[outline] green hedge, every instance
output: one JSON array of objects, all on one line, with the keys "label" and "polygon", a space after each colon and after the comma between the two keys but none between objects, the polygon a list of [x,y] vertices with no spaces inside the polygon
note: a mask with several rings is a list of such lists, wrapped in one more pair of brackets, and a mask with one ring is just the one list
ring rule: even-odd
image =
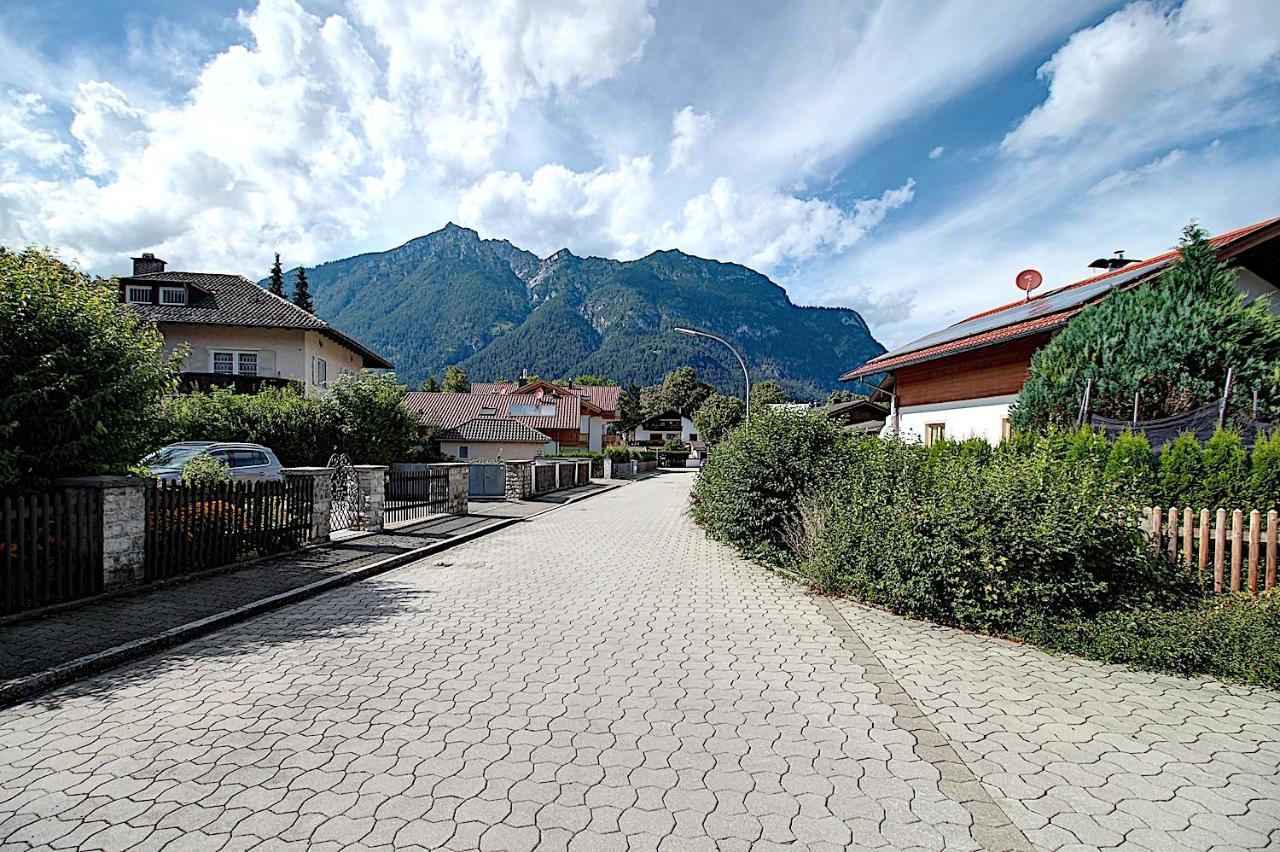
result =
[{"label": "green hedge", "polygon": [[1042,624],[1028,633],[1028,638],[1043,646],[1106,662],[1127,664],[1186,675],[1203,674],[1280,689],[1280,594],[1273,590],[1256,598],[1243,594],[1206,599],[1187,607],[1171,609],[1149,608],[1110,611],[1089,620],[1069,620]]},{"label": "green hedge", "polygon": [[[931,446],[848,436],[822,420],[763,415],[742,427],[712,452],[694,487],[693,516],[716,538],[763,562],[788,565],[823,590],[844,594],[906,615],[1027,640],[1096,659],[1188,674],[1199,673],[1275,687],[1280,685],[1280,593],[1208,598],[1195,588],[1182,568],[1154,555],[1139,528],[1143,487],[1158,487],[1150,452],[1132,437],[1111,445],[1068,432],[1022,437],[996,448],[969,442]],[[1257,470],[1280,451],[1275,441],[1259,444]]]}]

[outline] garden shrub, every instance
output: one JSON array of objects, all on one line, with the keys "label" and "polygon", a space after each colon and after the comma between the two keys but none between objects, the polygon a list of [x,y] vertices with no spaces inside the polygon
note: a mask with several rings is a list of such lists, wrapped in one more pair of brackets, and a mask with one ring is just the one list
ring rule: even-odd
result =
[{"label": "garden shrub", "polygon": [[339,377],[333,384],[333,392],[327,396],[305,396],[295,387],[265,389],[257,394],[237,394],[227,388],[216,388],[209,392],[177,395],[165,400],[150,430],[152,449],[178,441],[201,440],[259,443],[272,449],[285,467],[325,464],[334,452],[346,452],[356,464],[388,464],[394,462],[429,460],[423,440],[418,437],[418,420],[403,404],[403,389],[390,374]]},{"label": "garden shrub", "polygon": [[1264,511],[1280,507],[1280,431],[1274,431],[1266,435],[1258,435],[1251,453],[1249,487],[1252,506]]},{"label": "garden shrub", "polygon": [[1122,609],[1105,612],[1093,619],[1050,622],[1029,632],[1028,638],[1040,645],[1106,662],[1123,663],[1185,675],[1204,674],[1278,689],[1280,680],[1280,592],[1274,589],[1257,597],[1241,594],[1205,598],[1185,607],[1169,609],[1157,608]]},{"label": "garden shrub", "polygon": [[1185,431],[1172,441],[1165,444],[1161,452],[1158,465],[1158,489],[1160,503],[1165,506],[1203,508],[1207,506],[1203,498],[1204,486],[1204,467],[1203,452],[1198,440],[1194,434]]},{"label": "garden shrub", "polygon": [[206,453],[201,453],[193,458],[183,467],[181,477],[184,484],[196,487],[221,485],[232,481],[231,469],[227,463]]},{"label": "garden shrub", "polygon": [[775,562],[787,558],[786,538],[790,527],[797,522],[801,497],[821,480],[826,463],[848,442],[845,433],[825,419],[761,413],[734,431],[712,452],[702,469],[694,489],[693,516],[717,538],[757,558]]},{"label": "garden shrub", "polygon": [[94,280],[45,252],[30,248],[17,254],[0,246],[0,408],[0,489],[7,490],[40,485],[57,476],[126,472],[147,450],[146,434],[161,398],[175,388],[177,362],[165,355],[162,335],[120,301],[117,279]]},{"label": "garden shrub", "polygon": [[621,464],[630,463],[632,456],[632,452],[629,447],[622,445],[613,445],[604,448],[604,457],[614,464]]},{"label": "garden shrub", "polygon": [[1112,443],[1103,472],[1106,479],[1142,502],[1149,502],[1155,497],[1155,466],[1152,450],[1145,434],[1126,431],[1118,435]]},{"label": "garden shrub", "polygon": [[1112,449],[1105,435],[1088,426],[1084,426],[1070,433],[1067,439],[1064,458],[1068,464],[1085,465],[1097,470],[1104,469]]},{"label": "garden shrub", "polygon": [[869,439],[856,442],[841,458],[844,466],[809,499],[808,508],[822,519],[813,525],[823,530],[807,569],[822,586],[910,616],[999,633],[1016,633],[1027,621],[1052,613],[1092,613],[1122,601],[1147,600],[1149,590],[1177,588],[1162,562],[1153,559],[1135,521],[1139,508],[1094,468],[1067,464],[1055,456],[1056,446],[1046,440],[1030,451],[997,449],[988,459],[956,453],[941,464],[913,445]]},{"label": "garden shrub", "polygon": [[1239,434],[1232,430],[1218,429],[1205,445],[1203,455],[1203,466],[1204,470],[1202,498],[1208,508],[1243,509],[1248,497],[1249,473],[1248,459]]}]

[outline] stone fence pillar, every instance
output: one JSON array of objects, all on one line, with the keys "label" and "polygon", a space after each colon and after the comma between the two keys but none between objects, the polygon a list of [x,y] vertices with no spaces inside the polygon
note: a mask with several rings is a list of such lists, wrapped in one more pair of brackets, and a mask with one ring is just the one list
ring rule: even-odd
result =
[{"label": "stone fence pillar", "polygon": [[352,465],[359,478],[359,487],[364,505],[365,529],[371,531],[379,531],[384,528],[385,482],[388,465]]},{"label": "stone fence pillar", "polygon": [[58,479],[56,484],[61,486],[100,490],[102,494],[102,569],[105,589],[110,590],[143,580],[146,536],[146,516],[145,493],[149,480],[132,476],[90,476]]},{"label": "stone fence pillar", "polygon": [[449,462],[447,463],[434,463],[429,466],[437,470],[446,470],[448,474],[448,493],[446,505],[446,513],[454,515],[468,515],[470,464],[463,462]]},{"label": "stone fence pillar", "polygon": [[334,468],[328,467],[296,467],[283,469],[282,473],[290,478],[310,478],[312,482],[311,522],[308,543],[325,542],[329,540],[330,530],[330,512],[332,497],[331,491]]},{"label": "stone fence pillar", "polygon": [[505,474],[505,500],[520,501],[527,499],[532,490],[532,481],[534,462],[530,460],[504,462]]}]

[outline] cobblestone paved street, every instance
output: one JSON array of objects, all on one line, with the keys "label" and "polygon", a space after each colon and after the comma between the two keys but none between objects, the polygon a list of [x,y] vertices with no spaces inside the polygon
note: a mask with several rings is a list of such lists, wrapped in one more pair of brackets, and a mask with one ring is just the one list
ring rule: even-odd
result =
[{"label": "cobblestone paved street", "polygon": [[0,840],[4,848],[248,849],[268,840],[280,848],[623,849],[920,848],[924,849],[1263,848],[1280,844],[1280,699],[1275,694],[1106,667],[912,622],[817,596],[739,559],[704,536],[684,514],[691,474],[667,474],[568,506],[429,559],[255,619],[155,657],[0,712]]}]

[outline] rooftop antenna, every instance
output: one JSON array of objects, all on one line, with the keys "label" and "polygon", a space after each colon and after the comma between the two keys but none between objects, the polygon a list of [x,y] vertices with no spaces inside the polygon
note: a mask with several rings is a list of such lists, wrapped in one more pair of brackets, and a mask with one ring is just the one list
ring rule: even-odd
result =
[{"label": "rooftop antenna", "polygon": [[1124,258],[1124,250],[1115,250],[1114,257],[1106,258],[1099,258],[1088,264],[1089,268],[1105,270],[1109,271],[1122,268],[1128,265],[1141,262],[1139,260]]},{"label": "rooftop antenna", "polygon": [[1041,273],[1034,269],[1025,269],[1017,274],[1015,278],[1015,285],[1026,293],[1026,299],[1029,300],[1031,295],[1031,291],[1035,289],[1041,285],[1043,280]]}]

